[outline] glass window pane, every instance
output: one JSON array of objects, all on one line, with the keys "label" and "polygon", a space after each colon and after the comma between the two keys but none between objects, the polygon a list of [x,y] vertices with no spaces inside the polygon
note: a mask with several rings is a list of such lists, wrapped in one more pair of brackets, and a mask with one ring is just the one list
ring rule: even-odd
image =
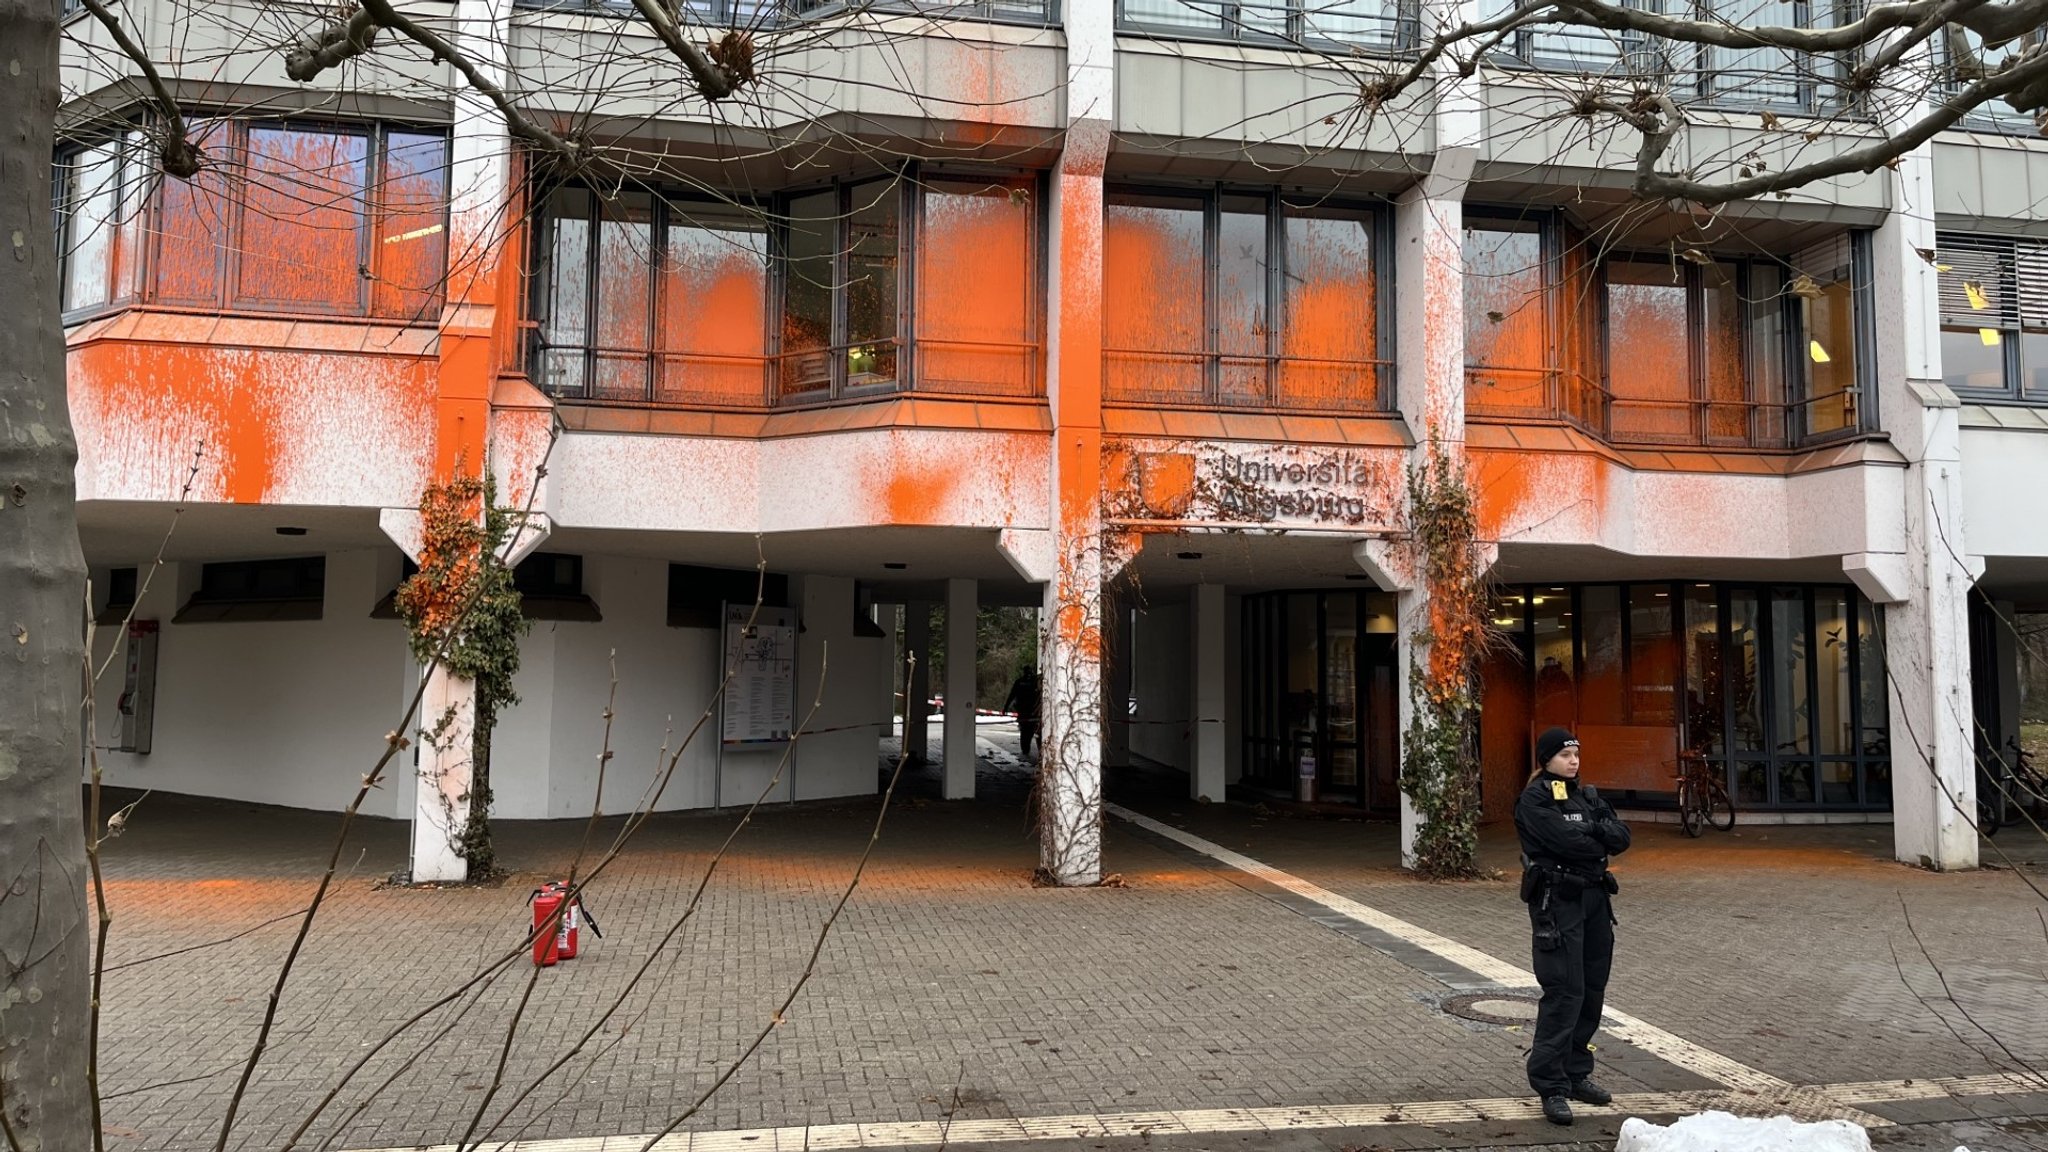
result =
[{"label": "glass window pane", "polygon": [[1313,755],[1318,711],[1318,688],[1321,653],[1317,621],[1316,593],[1297,593],[1286,596],[1286,644],[1285,719],[1288,748],[1285,761],[1291,768],[1301,755]]},{"label": "glass window pane", "polygon": [[1721,641],[1716,593],[1712,586],[1696,584],[1685,589],[1686,741],[1689,749],[1718,757],[1726,751]]},{"label": "glass window pane", "polygon": [[1357,671],[1359,634],[1358,598],[1356,593],[1325,594],[1324,605],[1327,650],[1325,675],[1328,698],[1326,710],[1331,756],[1329,780],[1333,786],[1352,788],[1358,785],[1358,743],[1360,735]]},{"label": "glass window pane", "polygon": [[1860,722],[1862,726],[1861,750],[1865,756],[1889,757],[1888,699],[1890,694],[1885,664],[1885,652],[1881,621],[1874,606],[1859,595],[1856,599],[1858,652],[1858,689],[1861,705]]},{"label": "glass window pane", "polygon": [[1817,293],[1802,297],[1807,345],[1805,360],[1808,385],[1806,404],[1806,433],[1813,435],[1853,428],[1857,421],[1857,381],[1853,291],[1847,271],[1819,286]]},{"label": "glass window pane", "polygon": [[1309,0],[1303,4],[1303,33],[1306,38],[1330,40],[1351,44],[1388,45],[1395,41],[1401,17],[1399,0]]},{"label": "glass window pane", "polygon": [[1474,412],[1514,413],[1548,412],[1547,373],[1553,362],[1545,295],[1545,273],[1540,232],[1534,223],[1473,225],[1465,229],[1463,245],[1467,403]]},{"label": "glass window pane", "polygon": [[1991,329],[1962,329],[1944,328],[1940,335],[1940,349],[1945,383],[1951,388],[1968,391],[2003,393],[2007,387],[2006,364],[2006,344],[2015,334]]},{"label": "glass window pane", "polygon": [[1221,396],[1227,402],[1262,404],[1268,400],[1266,359],[1268,330],[1267,289],[1268,258],[1266,204],[1262,198],[1227,196],[1220,198],[1217,291],[1218,350],[1221,354]]},{"label": "glass window pane", "polygon": [[544,386],[556,395],[582,396],[586,389],[584,349],[589,345],[590,280],[588,273],[591,197],[584,189],[565,189],[554,192],[546,205],[540,249],[541,265],[538,274],[542,296],[538,317],[541,360],[538,369]]},{"label": "glass window pane", "polygon": [[1204,333],[1204,228],[1201,202],[1185,198],[1113,195],[1105,210],[1103,319],[1106,354],[1106,390],[1114,397],[1168,401],[1198,399],[1203,395]]},{"label": "glass window pane", "polygon": [[372,310],[375,315],[411,320],[438,319],[442,296],[442,281],[446,271],[448,143],[444,136],[394,131],[388,135],[379,188],[375,191],[379,217],[374,238],[377,278],[373,287]]},{"label": "glass window pane", "polygon": [[1578,698],[1573,646],[1573,622],[1570,591],[1563,587],[1540,587],[1532,590],[1530,610],[1533,624],[1533,645],[1536,664],[1535,701],[1532,729],[1538,731],[1551,726],[1575,726],[1578,721]]},{"label": "glass window pane", "polygon": [[2048,400],[2048,332],[2025,331],[2020,335],[2023,370],[2021,382],[2025,398],[2031,400]]},{"label": "glass window pane", "polygon": [[1883,810],[1890,810],[1892,801],[1891,772],[1889,762],[1867,764],[1864,771],[1865,781],[1865,793],[1864,801],[1867,807]]},{"label": "glass window pane", "polygon": [[1661,585],[1632,585],[1629,590],[1629,722],[1636,725],[1676,726],[1678,722],[1676,705],[1679,652],[1674,632],[1670,587]]},{"label": "glass window pane", "polygon": [[856,387],[895,381],[897,373],[898,286],[901,188],[895,179],[868,183],[852,187],[847,256],[848,385]]},{"label": "glass window pane", "polygon": [[1777,803],[1787,805],[1815,803],[1817,797],[1815,782],[1815,764],[1810,761],[1781,761],[1778,765],[1777,777],[1778,789]]},{"label": "glass window pane", "polygon": [[1821,781],[1820,801],[1829,805],[1853,805],[1857,803],[1856,770],[1853,762],[1823,762],[1820,767]]},{"label": "glass window pane", "polygon": [[158,171],[153,153],[141,132],[129,132],[122,148],[122,171],[120,195],[120,222],[116,260],[115,298],[122,300],[140,298],[145,288],[146,251],[150,232],[147,208]]},{"label": "glass window pane", "polygon": [[821,392],[831,387],[833,310],[838,216],[837,191],[826,191],[793,198],[788,205],[782,318],[780,391],[783,396]]},{"label": "glass window pane", "polygon": [[1279,403],[1354,408],[1380,407],[1377,356],[1378,305],[1372,245],[1373,217],[1363,210],[1289,208],[1285,222],[1285,306]]},{"label": "glass window pane", "polygon": [[1737,764],[1735,774],[1736,792],[1735,799],[1738,804],[1760,806],[1769,804],[1770,772],[1767,764],[1753,761],[1742,761]]},{"label": "glass window pane", "polygon": [[1739,589],[1731,592],[1726,671],[1728,693],[1731,698],[1733,729],[1731,736],[1734,749],[1740,752],[1767,751],[1762,717],[1760,614],[1759,596],[1754,590]]},{"label": "glass window pane", "polygon": [[1849,755],[1855,752],[1855,734],[1853,729],[1848,596],[1843,588],[1820,588],[1814,592],[1817,687],[1815,703],[1817,746],[1821,755]]},{"label": "glass window pane", "polygon": [[597,363],[593,394],[607,399],[646,400],[651,349],[653,244],[651,197],[644,193],[623,193],[599,203],[596,331]]},{"label": "glass window pane", "polygon": [[1748,401],[1748,366],[1745,359],[1743,333],[1746,311],[1734,265],[1717,263],[1701,267],[1705,390],[1708,403],[1705,431],[1711,443],[1746,444],[1751,434]]},{"label": "glass window pane", "polygon": [[200,147],[209,162],[190,181],[162,175],[155,180],[158,200],[158,236],[153,275],[155,300],[165,303],[219,305],[222,271],[232,234],[233,204],[227,173],[234,167],[230,126],[222,120],[191,125],[188,136]]},{"label": "glass window pane", "polygon": [[[1799,54],[1776,48],[1734,48],[1715,46],[1708,49],[1707,95],[1713,100],[1740,105],[1799,103],[1801,70]],[[1797,27],[1801,25],[1797,0],[1711,0],[1707,6],[1713,20],[1741,26]]]},{"label": "glass window pane", "polygon": [[1785,445],[1788,395],[1785,308],[1782,270],[1774,265],[1758,264],[1751,266],[1747,307],[1750,336],[1750,371],[1757,405],[1754,427],[1755,443],[1759,446]]},{"label": "glass window pane", "polygon": [[751,209],[730,204],[695,202],[669,205],[662,272],[658,367],[655,398],[664,403],[757,404],[762,401],[765,379],[768,242],[765,218]]},{"label": "glass window pane", "polygon": [[1030,396],[1038,391],[1034,316],[1037,256],[1033,224],[1036,208],[1029,183],[936,183],[923,190],[923,232],[919,235],[916,321],[919,344],[916,386],[919,390]]},{"label": "glass window pane", "polygon": [[1122,8],[1124,21],[1165,28],[1219,30],[1223,27],[1219,4],[1194,0],[1124,0]]},{"label": "glass window pane", "polygon": [[360,134],[253,125],[249,130],[236,297],[240,304],[334,312],[357,312],[363,305],[364,232],[368,139]]},{"label": "glass window pane", "polygon": [[1621,589],[1614,585],[1593,585],[1581,588],[1578,625],[1581,638],[1582,675],[1579,719],[1582,724],[1622,725],[1628,723],[1625,699]]},{"label": "glass window pane", "polygon": [[1611,431],[1615,438],[1660,442],[1685,442],[1692,436],[1690,345],[1688,331],[1688,293],[1683,273],[1667,262],[1614,261],[1608,264],[1608,384],[1611,395]]},{"label": "glass window pane", "polygon": [[119,149],[112,141],[74,155],[62,171],[66,181],[66,223],[63,306],[67,310],[96,306],[110,300],[115,228],[118,213]]},{"label": "glass window pane", "polygon": [[1810,754],[1812,750],[1811,724],[1812,716],[1808,685],[1808,667],[1811,656],[1806,605],[1799,589],[1774,589],[1771,596],[1771,729],[1774,741],[1773,750],[1779,754]]}]

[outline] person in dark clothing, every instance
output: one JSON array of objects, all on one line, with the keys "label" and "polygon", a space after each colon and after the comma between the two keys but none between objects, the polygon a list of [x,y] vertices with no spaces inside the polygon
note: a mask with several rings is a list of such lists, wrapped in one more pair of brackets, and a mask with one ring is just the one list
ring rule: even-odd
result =
[{"label": "person in dark clothing", "polygon": [[1536,740],[1536,770],[1513,809],[1524,869],[1521,893],[1529,909],[1533,933],[1534,971],[1543,991],[1527,1067],[1529,1083],[1540,1098],[1545,1118],[1560,1126],[1572,1124],[1571,1100],[1604,1107],[1612,1095],[1590,1079],[1595,1063],[1590,1042],[1600,1022],[1613,953],[1613,919],[1610,898],[1619,888],[1607,866],[1610,857],[1630,847],[1630,831],[1592,786],[1580,784],[1579,741],[1565,728],[1550,728]]},{"label": "person in dark clothing", "polygon": [[1015,715],[1020,739],[1020,755],[1030,759],[1033,745],[1037,743],[1040,713],[1040,688],[1038,675],[1034,666],[1027,665],[1013,683],[1003,709]]}]

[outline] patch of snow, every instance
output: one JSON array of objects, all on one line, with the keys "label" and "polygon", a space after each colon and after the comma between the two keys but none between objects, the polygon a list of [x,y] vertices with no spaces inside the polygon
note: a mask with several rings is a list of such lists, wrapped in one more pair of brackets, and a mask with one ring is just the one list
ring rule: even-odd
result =
[{"label": "patch of snow", "polygon": [[1666,1128],[1637,1118],[1627,1119],[1621,1129],[1615,1152],[1871,1152],[1871,1145],[1864,1127],[1837,1119],[1805,1124],[1784,1116],[1767,1119],[1743,1118],[1718,1110],[1681,1118]]}]

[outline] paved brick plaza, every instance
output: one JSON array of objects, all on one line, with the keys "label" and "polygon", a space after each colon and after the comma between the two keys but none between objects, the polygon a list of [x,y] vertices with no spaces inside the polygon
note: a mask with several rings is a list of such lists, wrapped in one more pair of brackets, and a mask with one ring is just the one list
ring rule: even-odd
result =
[{"label": "paved brick plaza", "polygon": [[[942,803],[913,793],[892,815],[865,882],[788,1021],[689,1129],[1523,1097],[1519,1031],[1464,1023],[1436,1009],[1448,989],[1437,979],[1119,821],[1109,827],[1108,862],[1130,887],[1072,892],[1031,888],[1035,852],[1011,760],[997,753],[980,802]],[[1610,1003],[1681,1037],[1797,1085],[1980,1075],[2048,1058],[2048,953],[2039,899],[2010,871],[1938,876],[1887,862],[1887,827],[1749,828],[1688,842],[1669,826],[1642,826],[1623,873],[1619,963]],[[786,995],[867,834],[875,804],[867,802],[767,811],[741,837],[692,922],[594,1044],[496,1134],[558,1139],[656,1131],[712,1080]],[[273,1148],[368,1044],[519,939],[529,889],[573,855],[581,823],[505,825],[499,842],[514,875],[499,888],[415,891],[375,886],[404,861],[403,827],[364,823],[279,1014],[277,1037],[237,1125],[249,1148]],[[294,922],[284,920],[229,943],[112,971],[107,990],[108,1125],[121,1149],[206,1148]],[[108,850],[115,966],[243,931],[301,906],[322,862],[336,817],[156,795]],[[1113,783],[1113,796],[1147,814],[1518,966],[1527,964],[1526,930],[1510,884],[1424,885],[1394,871],[1389,827],[1197,805]],[[591,896],[607,935],[571,964],[542,972],[506,1071],[508,1084],[529,1081],[614,998],[686,901],[732,815],[696,814],[655,819]],[[533,969],[512,967],[432,1050],[337,1136],[335,1149],[382,1148],[456,1140],[489,1085],[509,1013]],[[2048,1094],[1870,1104],[1902,1127],[1877,1132],[1892,1147],[2003,1149],[2037,1143]],[[1568,1134],[1538,1123],[1507,1121],[1278,1134],[1152,1137],[1148,1147],[1265,1149],[1536,1144]],[[1697,1076],[1619,1042],[1605,1046],[1615,1091],[1674,1092],[1711,1087]],[[1907,916],[1965,1010],[2012,1052],[2006,1056],[1956,1009],[1931,1010],[1940,982],[1907,929]],[[347,1114],[415,1048],[373,1062],[329,1119]],[[1599,1117],[1567,1135],[1608,1147],[1617,1118]],[[1490,840],[1487,850],[1505,864],[1513,842]]]}]

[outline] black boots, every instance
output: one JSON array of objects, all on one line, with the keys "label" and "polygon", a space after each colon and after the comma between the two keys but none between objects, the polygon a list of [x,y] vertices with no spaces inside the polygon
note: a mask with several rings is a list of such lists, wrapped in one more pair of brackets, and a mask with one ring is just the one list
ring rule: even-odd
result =
[{"label": "black boots", "polygon": [[1612,1094],[1589,1079],[1573,1080],[1570,1087],[1570,1099],[1596,1106],[1608,1106],[1612,1101]]},{"label": "black boots", "polygon": [[1551,1123],[1562,1126],[1570,1126],[1573,1122],[1573,1114],[1568,1100],[1562,1095],[1550,1095],[1542,1098],[1542,1108],[1545,1118]]}]

